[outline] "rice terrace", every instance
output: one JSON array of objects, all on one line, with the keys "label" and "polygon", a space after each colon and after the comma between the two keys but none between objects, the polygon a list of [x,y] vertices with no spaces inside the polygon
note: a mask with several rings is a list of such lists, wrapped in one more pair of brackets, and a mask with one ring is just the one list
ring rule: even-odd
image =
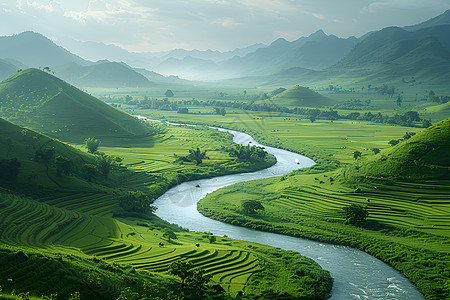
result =
[{"label": "rice terrace", "polygon": [[0,72],[0,299],[101,299],[134,300],[157,299],[419,299],[433,300],[450,299],[450,4],[446,0],[418,3],[403,1],[288,1],[140,1],[6,1],[0,7]]}]

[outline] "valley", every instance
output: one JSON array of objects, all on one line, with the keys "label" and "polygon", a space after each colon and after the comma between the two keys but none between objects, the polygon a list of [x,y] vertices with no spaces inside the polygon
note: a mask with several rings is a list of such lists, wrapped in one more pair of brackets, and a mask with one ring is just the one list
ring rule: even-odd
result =
[{"label": "valley", "polygon": [[[174,299],[450,299],[450,87],[450,9],[432,18],[409,26],[384,26],[360,36],[341,37],[318,28],[298,38],[272,37],[273,42],[262,41],[227,51],[172,48],[166,51],[133,51],[103,40],[77,38],[71,34],[55,39],[33,30],[0,37],[0,263],[0,299],[116,299],[121,300]],[[66,10],[64,18],[73,18],[88,29],[94,16],[108,17],[99,10],[86,16]],[[227,19],[220,24],[227,29],[242,25]],[[134,4],[112,13],[119,16]],[[44,9],[37,4],[26,2],[29,8]],[[149,8],[145,12],[157,15],[161,10]],[[311,14],[326,25],[325,16]],[[219,24],[213,22],[203,26],[208,30]],[[148,42],[147,38],[134,43],[134,47]],[[58,11],[46,7],[46,13]]]}]

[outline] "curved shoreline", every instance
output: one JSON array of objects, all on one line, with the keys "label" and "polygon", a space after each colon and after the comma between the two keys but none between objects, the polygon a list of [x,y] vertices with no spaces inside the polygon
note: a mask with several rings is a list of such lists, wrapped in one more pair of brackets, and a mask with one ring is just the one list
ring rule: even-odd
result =
[{"label": "curved shoreline", "polygon": [[[231,238],[248,240],[299,252],[303,255],[312,258],[325,269],[329,270],[335,280],[332,292],[332,299],[366,298],[377,297],[409,299],[424,299],[414,286],[402,275],[386,264],[364,252],[353,248],[316,242],[279,234],[254,230],[227,224],[207,218],[199,213],[196,208],[196,202],[209,193],[220,188],[237,182],[279,176],[290,172],[301,167],[312,166],[315,162],[298,154],[270,147],[265,147],[267,151],[277,157],[277,164],[267,169],[248,174],[240,174],[217,177],[211,179],[186,182],[171,189],[156,200],[154,204],[158,207],[157,215],[163,219],[194,231],[208,231],[218,235],[226,235]],[[237,143],[259,145],[249,135],[224,129],[218,129],[233,133],[236,137],[232,140]],[[294,158],[300,158],[300,165],[295,165]],[[202,188],[194,188],[197,184]],[[346,261],[345,265],[339,263]]]}]

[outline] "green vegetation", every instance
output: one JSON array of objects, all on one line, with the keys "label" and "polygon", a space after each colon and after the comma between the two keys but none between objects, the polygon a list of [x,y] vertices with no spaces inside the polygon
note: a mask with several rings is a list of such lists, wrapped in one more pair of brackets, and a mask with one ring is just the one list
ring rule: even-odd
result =
[{"label": "green vegetation", "polygon": [[50,136],[79,143],[86,138],[86,133],[92,136],[100,137],[111,136],[127,136],[146,135],[154,133],[151,128],[140,123],[137,119],[118,110],[81,91],[48,73],[33,69],[27,69],[14,75],[0,83],[0,108],[2,117],[22,126],[26,126]]},{"label": "green vegetation", "polygon": [[[300,171],[296,171],[281,177],[236,184],[212,193],[198,203],[198,209],[205,215],[221,221],[243,226],[326,242],[347,245],[360,249],[388,263],[401,272],[414,283],[427,299],[446,299],[450,294],[447,283],[449,277],[450,249],[447,245],[450,227],[448,195],[449,191],[448,177],[450,164],[448,160],[450,119],[446,119],[390,148],[383,150],[379,154],[365,155],[353,164],[336,171],[313,175],[307,175]],[[239,204],[241,199],[260,201],[265,209],[263,214],[254,215],[244,214]]]}]

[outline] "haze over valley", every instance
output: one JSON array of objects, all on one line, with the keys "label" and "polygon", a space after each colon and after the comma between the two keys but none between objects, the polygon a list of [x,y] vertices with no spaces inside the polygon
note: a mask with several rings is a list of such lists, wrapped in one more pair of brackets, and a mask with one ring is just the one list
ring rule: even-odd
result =
[{"label": "haze over valley", "polygon": [[0,208],[0,299],[433,299],[450,299],[450,159],[450,5],[444,0],[425,2],[396,0],[336,1],[151,1],[7,1],[0,5]]}]

